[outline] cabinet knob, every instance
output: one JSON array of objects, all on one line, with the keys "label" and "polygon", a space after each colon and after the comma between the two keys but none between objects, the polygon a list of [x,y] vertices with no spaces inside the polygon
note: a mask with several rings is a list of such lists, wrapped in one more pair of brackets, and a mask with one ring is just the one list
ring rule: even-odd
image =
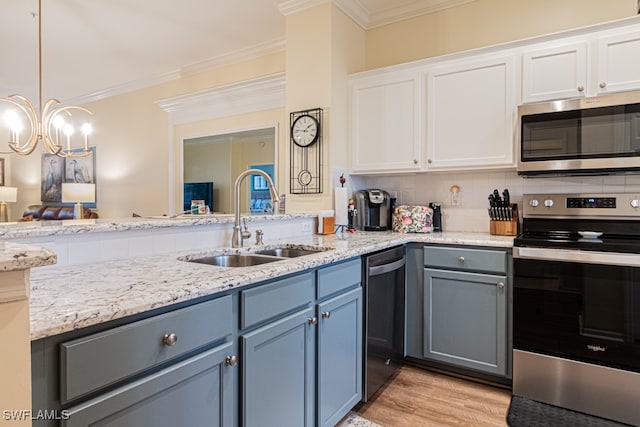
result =
[{"label": "cabinet knob", "polygon": [[163,336],[162,343],[167,346],[174,346],[177,342],[178,338],[176,334],[174,333],[170,333],[172,334],[166,334]]},{"label": "cabinet knob", "polygon": [[329,311],[325,311],[321,313],[322,318],[330,318],[331,313]]},{"label": "cabinet knob", "polygon": [[600,82],[599,87],[601,88],[605,88],[607,85],[607,83],[605,82]]},{"label": "cabinet knob", "polygon": [[584,90],[584,86],[580,85],[577,88],[578,92],[583,92]]},{"label": "cabinet knob", "polygon": [[418,164],[418,160],[416,158],[415,160],[414,158],[413,163],[417,165]]},{"label": "cabinet knob", "polygon": [[431,159],[427,159],[427,163],[431,164],[432,162],[432,160]]},{"label": "cabinet knob", "polygon": [[230,366],[236,366],[238,363],[238,357],[235,355],[231,355],[233,356],[227,356],[225,359],[225,365]]},{"label": "cabinet knob", "polygon": [[547,207],[553,207],[554,205],[554,201],[551,199],[546,199],[544,202],[544,206]]},{"label": "cabinet knob", "polygon": [[311,325],[316,325],[318,323],[318,319],[314,316],[307,319],[307,323]]},{"label": "cabinet knob", "polygon": [[498,289],[503,289],[505,286],[504,282],[499,282],[497,285]]},{"label": "cabinet knob", "polygon": [[465,258],[462,256],[461,255],[458,259],[458,261],[461,265],[462,264],[465,262]]}]

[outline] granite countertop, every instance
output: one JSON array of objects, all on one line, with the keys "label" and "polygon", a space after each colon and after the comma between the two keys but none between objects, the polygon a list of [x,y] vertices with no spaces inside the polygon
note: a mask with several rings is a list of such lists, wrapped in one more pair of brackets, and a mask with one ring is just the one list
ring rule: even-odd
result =
[{"label": "granite countertop", "polygon": [[251,252],[258,249],[254,246],[240,249],[220,248],[204,251],[135,258],[101,263],[31,271],[31,339],[35,340],[189,300],[227,291],[258,282],[297,272],[409,242],[474,245],[510,248],[513,244],[513,237],[503,236],[493,236],[486,233],[462,233],[450,232],[427,234],[404,234],[393,232],[359,232],[353,234],[349,233],[325,236],[307,236],[279,241],[267,241],[260,249],[285,245],[306,245],[327,247],[332,249],[313,254],[250,267],[220,267],[181,261],[178,257],[224,253]]},{"label": "granite countertop", "polygon": [[[58,220],[19,222],[0,224],[0,239],[13,239],[81,234],[90,233],[115,232],[131,230],[145,230],[157,228],[178,227],[184,227],[213,224],[225,224],[234,222],[234,214],[209,214],[205,215],[153,216],[115,219]],[[249,222],[256,221],[277,221],[313,217],[313,214],[256,215],[244,215],[241,217]]]},{"label": "granite countertop", "polygon": [[31,268],[55,264],[57,260],[56,254],[49,250],[39,247],[34,246],[9,242],[0,242],[0,271],[4,272],[31,269]]}]

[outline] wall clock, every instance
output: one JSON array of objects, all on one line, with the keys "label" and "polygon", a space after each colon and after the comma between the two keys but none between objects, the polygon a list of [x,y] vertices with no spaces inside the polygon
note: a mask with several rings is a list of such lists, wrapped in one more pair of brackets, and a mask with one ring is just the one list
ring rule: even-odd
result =
[{"label": "wall clock", "polygon": [[290,190],[291,194],[307,194],[322,193],[321,169],[322,165],[322,108],[318,108],[290,113],[290,139],[291,143],[290,162],[291,167]]}]

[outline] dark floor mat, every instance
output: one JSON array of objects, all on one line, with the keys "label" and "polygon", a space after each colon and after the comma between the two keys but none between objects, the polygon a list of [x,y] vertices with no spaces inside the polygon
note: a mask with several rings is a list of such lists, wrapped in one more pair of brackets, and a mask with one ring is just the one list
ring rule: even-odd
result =
[{"label": "dark floor mat", "polygon": [[512,396],[507,415],[507,424],[511,427],[624,427],[628,425],[581,413],[538,402],[518,396]]}]

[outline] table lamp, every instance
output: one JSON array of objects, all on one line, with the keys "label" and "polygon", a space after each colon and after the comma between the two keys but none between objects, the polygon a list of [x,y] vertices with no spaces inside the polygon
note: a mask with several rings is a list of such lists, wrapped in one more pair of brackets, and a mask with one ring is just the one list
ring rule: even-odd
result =
[{"label": "table lamp", "polygon": [[0,186],[0,222],[8,222],[8,215],[6,202],[17,202],[17,187],[12,187]]},{"label": "table lamp", "polygon": [[95,184],[81,183],[62,183],[62,202],[67,203],[71,202],[75,203],[74,210],[74,219],[83,219],[83,209],[82,202],[91,203],[95,202]]}]

